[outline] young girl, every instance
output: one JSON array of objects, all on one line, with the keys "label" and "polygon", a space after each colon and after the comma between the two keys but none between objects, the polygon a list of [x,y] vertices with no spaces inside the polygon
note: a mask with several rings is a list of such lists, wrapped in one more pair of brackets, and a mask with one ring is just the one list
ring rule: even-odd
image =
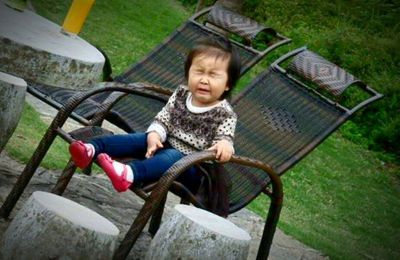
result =
[{"label": "young girl", "polygon": [[[139,133],[107,136],[94,139],[87,144],[77,140],[70,145],[69,150],[73,161],[80,168],[86,168],[92,160],[97,158],[98,163],[109,177],[115,189],[119,192],[125,191],[132,185],[138,185],[158,180],[167,169],[184,156],[193,152],[207,149],[216,151],[216,158],[221,163],[229,161],[234,152],[233,141],[237,117],[225,98],[232,90],[240,74],[240,58],[227,40],[206,39],[198,43],[198,45],[189,52],[185,65],[185,76],[187,80],[187,86],[181,85],[173,93],[168,102],[158,114],[153,122],[145,133]],[[194,166],[181,175],[184,183],[200,182]],[[126,164],[112,160],[111,157],[126,157],[128,156],[139,159]]]}]

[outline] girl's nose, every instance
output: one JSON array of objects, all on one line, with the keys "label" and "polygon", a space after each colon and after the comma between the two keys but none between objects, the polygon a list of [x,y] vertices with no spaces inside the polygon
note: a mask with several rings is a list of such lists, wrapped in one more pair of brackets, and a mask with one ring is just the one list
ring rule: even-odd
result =
[{"label": "girl's nose", "polygon": [[208,84],[208,81],[206,77],[204,76],[203,75],[200,79],[200,83],[203,84]]}]

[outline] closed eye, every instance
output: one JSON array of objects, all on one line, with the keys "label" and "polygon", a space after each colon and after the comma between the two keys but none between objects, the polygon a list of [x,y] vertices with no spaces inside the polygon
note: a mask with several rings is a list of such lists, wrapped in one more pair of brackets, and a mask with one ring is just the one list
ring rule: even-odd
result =
[{"label": "closed eye", "polygon": [[215,71],[211,71],[210,74],[211,77],[221,77],[222,75],[222,73]]},{"label": "closed eye", "polygon": [[203,70],[201,69],[194,69],[193,72],[194,73],[198,75],[202,74],[203,72]]}]

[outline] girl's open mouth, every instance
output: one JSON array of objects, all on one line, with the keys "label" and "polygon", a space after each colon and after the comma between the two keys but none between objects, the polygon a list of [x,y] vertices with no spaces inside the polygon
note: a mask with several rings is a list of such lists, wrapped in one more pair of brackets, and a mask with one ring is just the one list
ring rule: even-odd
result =
[{"label": "girl's open mouth", "polygon": [[198,87],[197,92],[201,94],[206,94],[210,92],[208,89],[200,88],[199,89]]}]

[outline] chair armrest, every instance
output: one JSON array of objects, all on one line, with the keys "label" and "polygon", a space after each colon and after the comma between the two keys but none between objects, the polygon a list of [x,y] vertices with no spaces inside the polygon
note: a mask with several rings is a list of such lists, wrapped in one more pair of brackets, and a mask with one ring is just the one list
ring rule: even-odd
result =
[{"label": "chair armrest", "polygon": [[[142,96],[146,96],[146,97],[154,99],[159,100],[166,103],[172,92],[171,90],[153,84],[147,83],[135,83],[131,84],[119,83],[112,82],[110,83],[106,83],[105,87],[109,88],[117,86],[127,87],[118,91],[113,91],[102,103],[100,107],[93,116],[92,121],[91,119],[92,124],[97,124],[103,121],[106,116],[117,102],[124,97],[131,94]],[[136,88],[136,90],[140,90],[140,88],[143,88],[142,91],[133,93],[128,90],[131,88]]]},{"label": "chair armrest", "polygon": [[[184,157],[178,161],[168,169],[166,173],[160,179],[150,195],[149,200],[154,200],[158,203],[161,199],[168,192],[169,188],[174,180],[180,176],[183,172],[195,164],[206,161],[216,161],[215,151],[206,150],[204,151],[198,152],[190,154]],[[283,198],[282,185],[279,175],[275,173],[275,171],[269,165],[257,160],[241,156],[233,155],[229,162],[243,165],[258,168],[262,170],[270,177],[272,185],[273,191],[273,199],[277,200],[281,200]]]},{"label": "chair armrest", "polygon": [[72,96],[59,111],[54,120],[57,125],[62,125],[77,106],[87,99],[97,94],[104,92],[119,92],[124,94],[112,96],[111,95],[110,99],[106,99],[106,102],[103,102],[99,109],[96,119],[86,123],[87,125],[91,124],[99,118],[99,114],[100,112],[104,114],[104,111],[108,111],[117,100],[117,99],[122,97],[122,95],[127,94],[139,95],[164,101],[168,100],[169,95],[168,94],[172,93],[170,90],[154,85],[143,83],[134,83],[126,84],[122,83],[108,82],[110,83],[105,83],[104,87],[98,88],[83,92],[79,92]]},{"label": "chair armrest", "polygon": [[[216,159],[214,151],[205,150],[200,152],[191,154],[186,156],[171,166],[158,182],[156,186],[146,201],[124,238],[114,256],[116,258],[124,258],[128,255],[129,251],[139,236],[141,232],[150,218],[159,207],[166,195],[173,181],[181,174],[193,164]],[[244,157],[233,155],[230,162],[238,163],[259,168],[265,171],[271,179],[273,188],[273,193],[271,197],[271,204],[264,230],[260,248],[267,248],[264,253],[268,253],[269,249],[278,219],[283,197],[282,184],[280,178],[273,170],[270,166],[259,161]]]}]

